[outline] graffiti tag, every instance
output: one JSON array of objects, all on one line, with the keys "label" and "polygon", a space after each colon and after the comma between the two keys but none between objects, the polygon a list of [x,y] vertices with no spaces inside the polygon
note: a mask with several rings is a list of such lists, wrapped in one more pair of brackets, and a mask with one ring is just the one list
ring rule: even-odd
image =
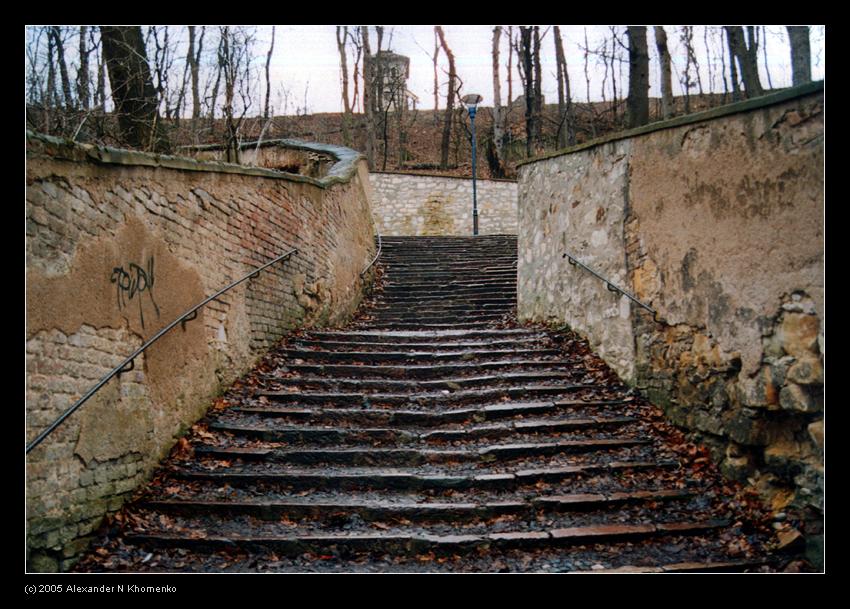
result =
[{"label": "graffiti tag", "polygon": [[153,290],[155,280],[154,273],[154,258],[150,256],[146,269],[134,263],[129,263],[129,270],[125,270],[124,267],[114,267],[110,281],[116,284],[116,296],[119,309],[123,309],[134,297],[138,296],[138,302],[141,325],[145,328],[144,316],[142,306],[142,294],[147,292],[158,318],[160,314],[159,308],[154,299]]}]

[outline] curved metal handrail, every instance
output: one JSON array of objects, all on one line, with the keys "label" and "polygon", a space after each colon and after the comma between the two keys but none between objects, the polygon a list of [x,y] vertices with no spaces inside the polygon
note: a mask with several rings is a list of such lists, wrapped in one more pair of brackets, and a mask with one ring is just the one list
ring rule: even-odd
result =
[{"label": "curved metal handrail", "polygon": [[372,266],[376,262],[380,256],[382,251],[382,240],[381,235],[378,231],[377,235],[378,239],[378,249],[375,256],[371,262],[361,271],[360,276],[362,277]]},{"label": "curved metal handrail", "polygon": [[612,283],[607,279],[583,263],[578,260],[568,253],[564,253],[563,257],[568,259],[569,264],[580,266],[605,283],[608,290],[625,296],[646,310],[653,314],[653,320],[657,323],[666,324],[666,321],[658,317],[658,312],[647,305],[640,301],[633,295]]},{"label": "curved metal handrail", "polygon": [[281,260],[287,258],[297,252],[297,248],[294,248],[267,263],[259,267],[210,296],[189,310],[162,329],[104,377],[75,403],[64,412],[55,420],[31,442],[26,447],[26,454],[29,453],[57,428],[72,414],[78,409],[102,387],[115,376],[133,370],[135,358],[179,323],[182,323],[185,330],[185,323],[195,319],[200,308],[229,290],[250,278],[257,277],[261,271]]}]

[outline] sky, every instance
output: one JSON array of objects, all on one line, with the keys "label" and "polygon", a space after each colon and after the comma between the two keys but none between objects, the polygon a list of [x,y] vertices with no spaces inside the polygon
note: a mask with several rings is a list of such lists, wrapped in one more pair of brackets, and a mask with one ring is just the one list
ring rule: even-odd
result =
[{"label": "sky", "polygon": [[[292,113],[305,107],[310,112],[340,112],[342,108],[339,55],[337,49],[334,26],[277,26],[272,71],[273,91],[279,91],[282,84],[289,92],[287,109],[281,96],[277,99],[278,112]],[[482,105],[491,105],[493,96],[491,47],[493,26],[443,26],[448,44],[456,58],[457,72],[463,83],[463,93],[480,93],[484,98]],[[385,26],[385,41],[391,37],[390,49],[409,57],[411,74],[407,86],[420,100],[419,109],[433,109],[433,68],[431,56],[434,45],[434,26]],[[575,100],[586,100],[583,45],[586,28],[590,48],[595,48],[609,31],[608,26],[560,26]],[[790,53],[784,26],[767,26],[767,65],[773,87],[791,86]],[[551,104],[557,100],[553,30],[541,25],[541,32],[546,31],[542,44],[543,94]],[[812,26],[813,79],[822,79],[824,71],[824,35],[822,27]],[[665,26],[675,69],[685,66],[685,57],[676,26]],[[598,61],[590,59],[591,100],[600,100],[604,70]],[[723,92],[718,58],[710,74],[708,65],[699,66],[704,89],[708,90],[711,78],[715,92]],[[651,65],[651,96],[659,96],[654,37],[650,26],[648,36]],[[506,65],[508,57],[507,36],[503,31],[501,48],[502,80],[502,103],[506,102],[507,88]],[[699,59],[705,57],[705,27],[694,26],[694,42]],[[261,26],[258,30],[257,53],[266,54],[272,28]],[[627,81],[628,63],[616,70],[618,92]],[[763,86],[768,85],[764,54],[759,50],[759,64]],[[522,93],[514,55],[514,98]],[[445,90],[447,64],[442,54],[440,80]],[[718,49],[723,40],[718,36],[707,40],[712,49]],[[674,94],[682,94],[682,88],[674,76]],[[349,57],[349,70],[352,70],[353,57]],[[607,97],[611,95],[609,77]],[[375,46],[374,30],[371,45]]]}]

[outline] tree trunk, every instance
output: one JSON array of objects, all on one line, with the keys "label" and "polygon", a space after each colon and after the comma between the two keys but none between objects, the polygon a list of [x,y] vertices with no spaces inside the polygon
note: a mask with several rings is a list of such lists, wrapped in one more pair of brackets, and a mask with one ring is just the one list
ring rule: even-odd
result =
[{"label": "tree trunk", "polygon": [[346,41],[348,34],[348,30],[347,26],[341,27],[337,25],[336,30],[337,45],[340,59],[342,86],[343,113],[342,126],[343,142],[345,146],[350,146],[350,137],[349,128],[351,117],[351,109],[348,88],[349,83],[346,50]]},{"label": "tree trunk", "polygon": [[434,85],[433,89],[434,99],[434,111],[435,125],[437,118],[439,96],[438,67],[439,41],[439,37],[435,29],[434,36],[434,46],[433,65]]},{"label": "tree trunk", "polygon": [[442,48],[448,59],[449,65],[449,79],[444,118],[444,123],[441,144],[441,169],[446,170],[448,167],[449,147],[451,139],[452,124],[456,83],[456,73],[454,56],[447,44],[441,26],[435,26],[435,30],[439,38]]},{"label": "tree trunk", "polygon": [[748,97],[760,96],[764,93],[758,76],[757,59],[758,46],[755,40],[753,27],[748,28],[750,46],[748,47],[744,39],[743,29],[739,26],[725,26],[726,31],[732,53],[737,58],[745,90]]},{"label": "tree trunk", "polygon": [[526,123],[526,157],[533,157],[533,141],[535,133],[534,114],[534,92],[533,69],[532,28],[520,26],[520,55],[518,59],[521,63],[522,69],[522,76],[524,80],[524,92],[526,111],[525,115]]},{"label": "tree trunk", "polygon": [[508,31],[508,52],[507,75],[508,93],[507,106],[509,113],[513,103],[513,97],[512,95],[513,91],[512,86],[513,80],[512,76],[513,68],[513,26],[509,26]]},{"label": "tree trunk", "polygon": [[629,88],[627,106],[628,111],[627,126],[632,128],[647,124],[649,120],[649,103],[648,99],[649,85],[649,57],[647,49],[647,34],[645,26],[630,26],[626,29],[629,40]]},{"label": "tree trunk", "polygon": [[572,114],[572,106],[568,70],[559,26],[554,26],[553,30],[556,54],[556,66],[558,86],[559,123],[558,130],[558,146],[562,148],[574,145],[575,139],[574,118]]},{"label": "tree trunk", "polygon": [[533,54],[534,76],[534,140],[537,148],[535,152],[542,149],[544,144],[542,131],[543,111],[542,78],[542,72],[540,56],[540,48],[541,44],[540,37],[539,26],[534,26],[534,43]]},{"label": "tree trunk", "polygon": [[189,26],[190,42],[190,52],[188,58],[190,62],[190,67],[192,87],[193,108],[192,112],[193,126],[200,117],[201,109],[199,86],[199,66],[202,50],[205,27],[202,27],[201,32],[196,52],[194,51],[195,31],[195,26]]},{"label": "tree trunk", "polygon": [[158,113],[158,100],[153,86],[144,43],[140,26],[126,27],[100,26],[104,57],[108,72],[119,125],[124,140],[128,145],[138,148],[163,152],[169,150],[169,144],[162,130]]},{"label": "tree trunk", "polygon": [[[95,106],[101,110],[105,110],[105,87],[106,75],[104,55],[102,49],[102,39],[101,42],[101,51],[98,55],[97,82],[95,92]],[[94,47],[94,27],[90,32],[91,38],[93,49]]]},{"label": "tree trunk", "polygon": [[366,153],[368,165],[370,170],[374,170],[374,135],[373,112],[371,95],[373,80],[371,60],[371,53],[369,39],[368,26],[361,26],[361,35],[363,47],[363,76],[364,80],[363,93],[363,103],[366,122]]},{"label": "tree trunk", "polygon": [[765,69],[765,73],[767,78],[768,84],[768,91],[773,89],[772,81],[769,69],[768,57],[767,50],[767,39],[766,26],[762,26],[761,31],[762,44],[764,65]]},{"label": "tree trunk", "polygon": [[505,173],[504,168],[503,134],[501,99],[499,55],[499,47],[502,30],[500,26],[496,26],[493,30],[492,47],[493,96],[493,123],[492,130],[493,154],[488,156],[491,177],[504,177]]},{"label": "tree trunk", "polygon": [[732,39],[729,35],[728,31],[725,28],[727,47],[729,51],[730,77],[732,88],[732,96],[733,102],[741,100],[741,93],[739,84],[739,80],[737,68],[737,61]]},{"label": "tree trunk", "polygon": [[64,46],[61,37],[61,31],[59,27],[53,26],[50,29],[50,33],[53,37],[55,51],[59,68],[62,91],[64,104],[66,108],[74,108],[74,103],[70,83],[67,66],[64,55]]},{"label": "tree trunk", "polygon": [[79,43],[80,67],[78,72],[77,83],[78,98],[82,108],[88,110],[90,106],[89,83],[89,59],[90,49],[86,46],[87,26],[80,26],[79,33],[80,38]]},{"label": "tree trunk", "polygon": [[672,75],[671,64],[671,59],[668,47],[666,32],[662,26],[654,26],[657,51],[658,51],[661,77],[661,98],[663,119],[670,119],[673,115]]},{"label": "tree trunk", "polygon": [[793,86],[801,85],[806,83],[811,82],[811,63],[810,34],[808,26],[787,26],[791,49],[792,75],[792,82]]},{"label": "tree trunk", "polygon": [[[270,67],[275,41],[275,26],[272,26],[271,43],[267,56],[265,68],[266,92],[263,117],[267,120],[270,118],[270,93],[271,89],[270,84]],[[347,94],[347,81],[346,83],[346,96]]]}]

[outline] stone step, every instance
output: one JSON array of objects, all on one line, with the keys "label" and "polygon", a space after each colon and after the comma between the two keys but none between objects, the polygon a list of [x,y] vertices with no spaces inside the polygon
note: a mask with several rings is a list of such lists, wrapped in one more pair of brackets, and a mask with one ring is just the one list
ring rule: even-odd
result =
[{"label": "stone step", "polygon": [[313,404],[362,405],[367,407],[371,404],[404,405],[410,403],[447,404],[452,403],[480,403],[505,399],[539,397],[550,395],[557,395],[602,388],[598,385],[586,384],[562,384],[560,385],[533,385],[475,390],[463,390],[439,392],[407,393],[374,393],[370,394],[334,392],[291,392],[259,390],[254,395],[265,397],[269,400],[282,403]]},{"label": "stone step", "polygon": [[280,386],[283,391],[287,387],[295,387],[301,389],[333,389],[339,391],[358,391],[385,390],[389,392],[408,392],[442,390],[455,391],[465,387],[469,388],[487,386],[493,388],[508,383],[530,383],[555,379],[568,379],[575,375],[571,372],[561,371],[504,371],[494,375],[484,375],[423,380],[358,379],[333,376],[305,376],[282,378],[264,374],[261,378],[269,383]]},{"label": "stone step", "polygon": [[259,484],[295,489],[316,489],[352,490],[375,489],[415,490],[466,490],[471,489],[494,490],[507,490],[533,486],[543,483],[556,483],[588,476],[610,474],[614,475],[627,472],[666,470],[678,468],[680,463],[673,461],[613,461],[604,463],[519,469],[490,473],[487,469],[477,473],[450,473],[418,472],[414,469],[385,468],[301,469],[288,469],[284,471],[202,471],[179,468],[172,469],[170,473],[177,479],[238,487],[253,486]]},{"label": "stone step", "polygon": [[533,349],[517,347],[513,349],[499,349],[493,350],[471,349],[444,351],[329,351],[286,349],[279,351],[280,355],[291,360],[307,362],[390,362],[415,362],[421,364],[429,362],[440,363],[454,363],[470,362],[478,360],[491,360],[495,358],[522,355],[533,357],[557,357],[562,353],[555,349]]},{"label": "stone step", "polygon": [[309,535],[231,535],[187,534],[160,532],[138,533],[127,536],[128,542],[157,548],[178,547],[201,551],[214,552],[239,548],[245,551],[270,550],[285,556],[297,556],[309,552],[324,552],[331,549],[344,548],[347,552],[405,554],[412,555],[429,553],[450,554],[484,551],[495,549],[557,547],[582,544],[644,539],[655,536],[667,536],[696,535],[727,527],[730,522],[722,520],[688,521],[660,524],[607,524],[536,531],[510,531],[478,535],[432,535],[401,530],[372,533]]},{"label": "stone step", "polygon": [[357,427],[335,428],[308,426],[267,426],[216,422],[209,425],[209,429],[269,442],[324,444],[370,443],[373,447],[385,444],[412,444],[424,442],[458,442],[479,439],[504,439],[514,435],[566,433],[587,430],[600,430],[634,423],[636,419],[629,417],[593,417],[595,418],[545,419],[533,419],[497,424],[468,426],[461,429],[435,430],[428,431],[424,429],[368,428]]},{"label": "stone step", "polygon": [[299,421],[310,421],[314,423],[336,424],[340,423],[432,426],[473,421],[489,421],[520,417],[558,413],[565,410],[595,410],[609,406],[617,406],[630,403],[624,400],[592,401],[577,401],[550,402],[505,402],[477,407],[436,410],[432,409],[422,411],[412,410],[345,408],[283,408],[235,407],[234,412],[271,418],[280,418]]},{"label": "stone step", "polygon": [[[393,378],[422,379],[443,378],[451,376],[494,370],[510,370],[515,371],[533,369],[572,370],[583,370],[583,363],[579,360],[565,360],[501,359],[471,363],[420,365],[358,365],[336,364],[286,364],[286,370],[303,374],[338,376],[348,376],[358,378],[383,379]],[[276,377],[272,375],[266,375],[270,381]]]},{"label": "stone step", "polygon": [[456,313],[430,314],[420,313],[414,310],[409,310],[405,312],[377,312],[367,319],[374,324],[398,323],[411,324],[418,326],[439,324],[478,323],[489,323],[503,319],[510,312],[489,312],[481,313],[473,311],[466,313]]},{"label": "stone step", "polygon": [[196,458],[259,460],[265,463],[298,464],[311,464],[324,463],[350,466],[365,465],[416,465],[446,463],[487,463],[493,461],[562,454],[574,454],[650,444],[650,439],[614,438],[612,439],[566,440],[551,442],[534,442],[490,445],[480,448],[436,449],[394,448],[343,448],[287,449],[203,446],[194,447]]},{"label": "stone step", "polygon": [[678,490],[637,491],[589,494],[568,494],[534,497],[529,500],[517,500],[482,502],[433,502],[363,501],[328,502],[305,500],[274,501],[262,500],[242,501],[234,500],[220,501],[198,500],[150,500],[139,504],[143,509],[183,515],[212,514],[223,516],[248,516],[264,520],[295,519],[319,519],[355,515],[366,521],[376,521],[402,519],[420,522],[447,520],[469,521],[490,519],[505,515],[523,515],[533,519],[537,510],[554,511],[582,511],[610,509],[628,503],[682,501],[693,497],[690,492]]},{"label": "stone step", "polygon": [[759,560],[748,560],[704,562],[695,561],[691,562],[681,562],[658,566],[646,566],[626,565],[614,568],[585,571],[575,571],[571,573],[582,574],[663,573],[733,573],[749,571],[770,564],[771,560],[761,559]]},{"label": "stone step", "polygon": [[352,341],[356,342],[380,340],[386,342],[406,342],[463,340],[474,339],[487,339],[506,340],[516,338],[543,338],[547,335],[540,330],[521,328],[497,328],[499,329],[476,330],[417,330],[395,331],[362,329],[338,331],[315,331],[308,334],[311,339],[319,340]]},{"label": "stone step", "polygon": [[[536,346],[544,348],[552,348],[539,338],[519,338],[510,340],[443,342],[430,342],[403,343],[382,341],[370,342],[315,340],[298,339],[292,343],[296,350],[321,351],[393,352],[399,352],[400,348],[415,352],[446,352],[455,350],[466,351],[484,348],[502,350],[512,347],[521,347],[525,349]],[[581,361],[577,360],[562,360],[564,361]]]}]

